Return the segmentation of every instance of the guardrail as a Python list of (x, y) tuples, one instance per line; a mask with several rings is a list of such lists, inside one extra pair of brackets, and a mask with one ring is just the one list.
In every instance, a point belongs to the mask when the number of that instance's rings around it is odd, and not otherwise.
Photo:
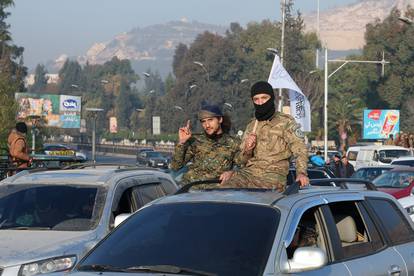
[[(96, 147), (96, 151), (98, 152), (109, 153), (114, 153), (130, 155), (136, 155), (138, 150), (140, 149), (147, 148), (152, 148), (157, 151), (163, 152), (167, 154), (172, 154), (174, 150), (174, 146), (160, 145), (152, 146), (154, 145), (149, 145), (129, 146), (119, 145), (97, 144)], [(84, 150), (91, 151), (92, 149), (92, 145), (90, 144), (76, 144), (76, 147), (80, 150)]]

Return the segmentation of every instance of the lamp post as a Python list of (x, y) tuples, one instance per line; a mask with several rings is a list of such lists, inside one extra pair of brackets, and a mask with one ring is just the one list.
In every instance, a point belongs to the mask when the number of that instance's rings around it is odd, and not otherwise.
[(105, 111), (103, 109), (99, 108), (86, 108), (85, 110), (91, 114), (91, 118), (93, 119), (92, 124), (93, 122), (92, 135), (92, 159), (93, 163), (96, 163), (96, 120), (99, 112)]
[[(320, 38), (320, 0), (317, 0), (317, 20), (316, 25), (317, 23), (316, 29), (316, 33), (318, 41)], [(319, 50), (317, 47), (316, 52), (316, 60), (315, 62), (316, 68), (319, 68)]]
[(38, 131), (37, 126), (38, 123), (41, 118), (41, 116), (37, 115), (30, 115), (28, 117), (31, 122), (32, 126), (31, 125), (32, 139), (32, 148), (31, 150), (32, 154), (35, 154), (35, 143), (36, 135)]
[[(327, 153), (328, 147), (328, 114), (328, 79), (332, 76), (348, 63), (359, 63), (378, 64), (382, 64), (382, 77), (385, 73), (385, 64), (389, 64), (391, 62), (385, 61), (385, 56), (384, 51), (382, 55), (382, 60), (378, 61), (358, 60), (342, 60), (338, 59), (328, 60), (328, 50), (329, 49), (325, 48), (325, 55), (324, 78), (324, 158), (326, 162), (328, 159)], [(333, 73), (328, 74), (328, 62), (336, 63), (341, 62), (342, 64), (332, 72)]]
[(207, 82), (209, 82), (209, 73), (205, 66), (204, 65), (204, 64), (198, 61), (194, 61), (193, 64), (200, 66), (205, 72), (207, 77)]

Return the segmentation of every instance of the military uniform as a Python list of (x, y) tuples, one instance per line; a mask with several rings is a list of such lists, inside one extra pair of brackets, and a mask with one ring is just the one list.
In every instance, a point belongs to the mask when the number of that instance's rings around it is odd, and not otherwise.
[[(256, 145), (250, 156), (247, 154), (240, 154), (240, 162), (245, 165), (231, 177), (222, 187), (274, 188), (280, 191), (284, 191), (289, 170), (289, 161), (291, 157), (296, 158), (296, 173), (307, 175), (307, 168), (308, 156), (307, 149), (303, 140), (303, 134), (300, 129), (300, 127), (291, 116), (277, 112), (269, 120), (257, 121), (256, 137)], [(253, 131), (254, 125), (256, 120), (252, 120), (248, 125), (240, 149), (244, 149), (245, 140), (246, 136)]]
[[(213, 179), (218, 179), (223, 172), (231, 170), (235, 163), (235, 159), (238, 154), (240, 142), (238, 139), (233, 137), (228, 134), (224, 133), (213, 139), (208, 137), (204, 134), (194, 134), (184, 145), (178, 144), (176, 145), (172, 160), (171, 167), (174, 170), (179, 170), (188, 163), (188, 172), (183, 175), (183, 183), (186, 183), (198, 180)], [(210, 188), (215, 186), (209, 185), (201, 185), (194, 188)]]

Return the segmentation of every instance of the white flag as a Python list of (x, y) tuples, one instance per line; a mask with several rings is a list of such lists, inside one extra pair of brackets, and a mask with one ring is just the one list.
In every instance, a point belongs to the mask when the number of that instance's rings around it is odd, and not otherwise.
[(309, 101), (306, 97), (301, 90), (293, 80), (288, 73), (281, 63), (278, 55), (275, 55), (275, 57), (269, 77), (268, 81), (274, 89), (284, 88), (289, 90), (290, 105), (291, 115), (295, 118), (296, 122), (300, 124), (301, 130), (307, 132), (311, 131), (311, 120), (310, 105)]

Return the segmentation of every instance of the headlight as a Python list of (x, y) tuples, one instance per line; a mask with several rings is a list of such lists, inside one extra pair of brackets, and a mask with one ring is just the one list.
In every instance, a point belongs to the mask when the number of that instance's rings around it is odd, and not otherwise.
[(71, 269), (75, 265), (76, 261), (76, 256), (64, 256), (62, 257), (58, 257), (39, 261), (22, 265), (19, 271), (19, 276), (30, 276), (55, 272), (67, 270)]
[(410, 215), (414, 214), (414, 206), (409, 206), (411, 207), (407, 207), (405, 208), (408, 214)]

